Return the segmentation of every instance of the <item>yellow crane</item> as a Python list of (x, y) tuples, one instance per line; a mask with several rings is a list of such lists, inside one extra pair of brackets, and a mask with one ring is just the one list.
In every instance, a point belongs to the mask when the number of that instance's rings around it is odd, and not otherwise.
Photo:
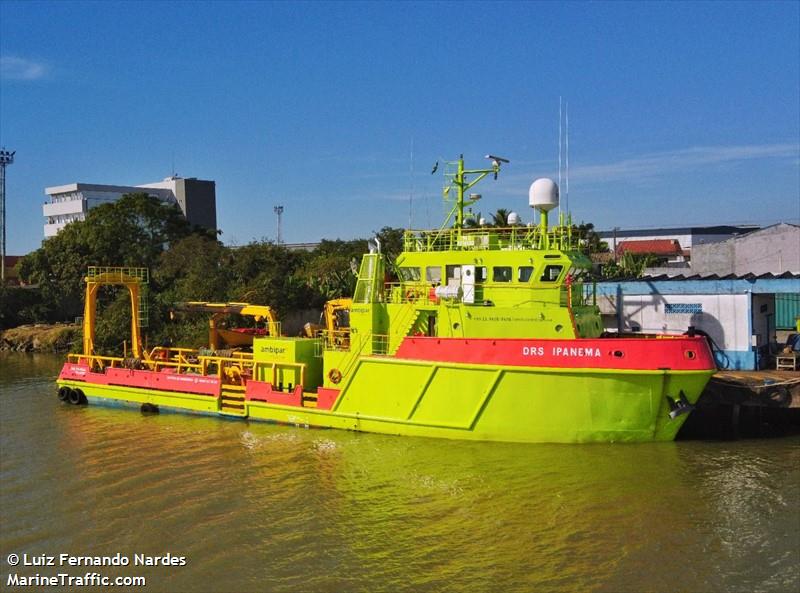
[(258, 323), (266, 323), (265, 335), (276, 336), (280, 335), (279, 323), (275, 314), (269, 306), (235, 302), (223, 303), (216, 303), (193, 301), (192, 302), (178, 303), (173, 307), (173, 311), (211, 313), (209, 320), (209, 348), (215, 351), (219, 349), (222, 343), (229, 346), (250, 346), (257, 331), (235, 330), (219, 327), (219, 321), (224, 315), (235, 314), (251, 317)]

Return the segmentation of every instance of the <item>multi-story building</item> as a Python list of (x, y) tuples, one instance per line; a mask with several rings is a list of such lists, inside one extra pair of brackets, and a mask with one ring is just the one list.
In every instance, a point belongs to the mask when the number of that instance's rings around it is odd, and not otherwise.
[(189, 222), (216, 231), (216, 207), (215, 182), (211, 181), (171, 176), (159, 182), (133, 186), (126, 186), (77, 183), (45, 188), (45, 192), (49, 197), (49, 201), (43, 204), (43, 213), (45, 218), (44, 231), (45, 238), (53, 236), (70, 222), (85, 219), (87, 211), (101, 204), (116, 201), (125, 194), (145, 192), (166, 202), (177, 204)]

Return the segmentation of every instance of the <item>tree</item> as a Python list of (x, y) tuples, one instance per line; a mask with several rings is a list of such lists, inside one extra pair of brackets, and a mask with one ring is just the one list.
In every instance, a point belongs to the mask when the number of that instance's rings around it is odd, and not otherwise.
[(70, 223), (56, 235), (45, 240), (40, 248), (24, 257), (19, 265), (20, 276), (26, 283), (39, 285), (42, 297), (42, 311), (49, 321), (70, 320), (82, 314), (84, 285), (83, 279), (88, 266), (124, 266), (154, 268), (161, 253), (172, 243), (190, 234), (194, 231), (176, 206), (167, 204), (144, 193), (125, 195), (118, 201), (93, 208), (87, 213), (86, 220)]
[(209, 236), (193, 234), (181, 239), (160, 255), (158, 265), (151, 276), (164, 303), (193, 300), (218, 302), (228, 299), (232, 272), (233, 251)]
[(582, 223), (578, 225), (573, 225), (572, 230), (573, 236), (577, 236), (581, 245), (586, 253), (603, 253), (608, 251), (608, 244), (602, 240), (594, 229), (594, 223)]
[(405, 231), (404, 229), (385, 226), (378, 231), (375, 235), (381, 242), (381, 250), (386, 256), (388, 260), (393, 262), (404, 250), (404, 241)]
[(268, 242), (252, 243), (237, 249), (233, 252), (230, 265), (231, 271), (231, 286), (229, 290), (232, 300), (269, 305), (283, 315), (293, 310), (308, 308), (314, 300), (314, 292), (299, 274), (307, 256), (305, 252), (291, 251), (284, 246)]
[(602, 271), (603, 277), (608, 279), (623, 278), (641, 278), (644, 274), (644, 270), (652, 265), (657, 259), (654, 254), (636, 254), (626, 251), (622, 255), (616, 263), (611, 263), (604, 266)]
[(493, 215), (492, 213), (493, 226), (503, 228), (509, 227), (510, 226), (508, 218), (510, 213), (510, 211), (504, 208), (499, 208)]

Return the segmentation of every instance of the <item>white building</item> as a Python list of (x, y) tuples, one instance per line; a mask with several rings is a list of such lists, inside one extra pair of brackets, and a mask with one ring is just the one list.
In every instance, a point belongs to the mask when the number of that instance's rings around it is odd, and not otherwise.
[(45, 218), (44, 231), (44, 238), (52, 237), (69, 223), (78, 220), (84, 220), (88, 211), (92, 208), (102, 204), (116, 201), (125, 194), (145, 192), (166, 202), (178, 205), (189, 222), (196, 225), (216, 230), (216, 211), (215, 182), (202, 180), (172, 176), (158, 182), (135, 186), (127, 186), (75, 183), (45, 188), (50, 201), (43, 204), (43, 214)]
[(668, 239), (677, 240), (683, 249), (690, 250), (696, 245), (714, 243), (725, 240), (736, 235), (741, 235), (759, 229), (758, 225), (740, 225), (736, 226), (720, 226), (686, 227), (638, 229), (622, 229), (598, 231), (598, 234), (602, 240), (607, 242), (612, 252), (624, 241), (647, 241)]
[(800, 275), (788, 273), (777, 276), (772, 274), (737, 276), (721, 279), (716, 277), (664, 278), (644, 278), (636, 280), (598, 283), (598, 302), (606, 330), (647, 334), (682, 334), (692, 326), (707, 333), (714, 342), (715, 356), (718, 366), (723, 369), (750, 370), (764, 368), (777, 345), (778, 320), (776, 306), (779, 297), (800, 294)]
[(732, 237), (724, 241), (702, 245), (697, 245), (693, 251), (692, 270), (694, 274), (708, 275), (713, 274), (721, 276), (732, 274), (738, 275), (749, 274), (759, 275), (768, 273), (779, 274), (786, 272), (800, 274), (800, 226), (787, 223), (779, 223), (741, 236)]

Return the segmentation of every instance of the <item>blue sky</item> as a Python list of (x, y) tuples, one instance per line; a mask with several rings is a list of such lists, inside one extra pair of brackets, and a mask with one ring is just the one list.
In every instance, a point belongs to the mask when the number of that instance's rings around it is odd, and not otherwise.
[(570, 105), (570, 204), (574, 217), (604, 229), (694, 224), (798, 222), (800, 211), (800, 2), (623, 3), (442, 3), (10, 2), (0, 0), (0, 144), (18, 153), (7, 175), (7, 252), (19, 255), (40, 246), (44, 187), (75, 182), (122, 184), (152, 183), (173, 173), (217, 181), (218, 219), (226, 243), (275, 238), (274, 204), (284, 204), (284, 239), (289, 242), (365, 236), (382, 226), (408, 226), (411, 195), (413, 227), (437, 226), (442, 219), (441, 176), (430, 176), (432, 163), (464, 153), (468, 166), (483, 166), (486, 152), (510, 158), (498, 181), (485, 181), (479, 188), (484, 198), (477, 208), (486, 214), (502, 207), (516, 210), (528, 222), (527, 189), (534, 177), (557, 175), (559, 95)]

